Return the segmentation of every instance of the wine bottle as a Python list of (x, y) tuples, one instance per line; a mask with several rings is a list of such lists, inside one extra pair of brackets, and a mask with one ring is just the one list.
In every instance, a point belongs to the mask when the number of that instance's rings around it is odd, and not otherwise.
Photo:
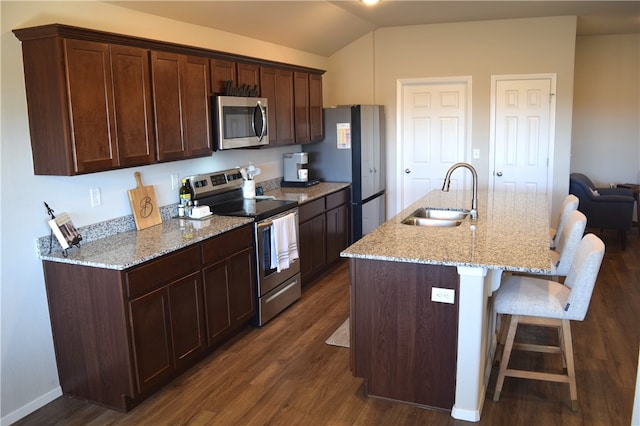
[(188, 204), (191, 199), (191, 191), (190, 186), (187, 179), (183, 177), (182, 181), (182, 185), (179, 191), (180, 204), (181, 204), (186, 208)]

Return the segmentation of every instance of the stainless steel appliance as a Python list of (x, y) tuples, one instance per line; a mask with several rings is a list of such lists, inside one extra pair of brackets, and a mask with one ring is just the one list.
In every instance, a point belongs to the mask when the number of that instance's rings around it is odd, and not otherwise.
[(335, 182), (351, 182), (351, 242), (353, 243), (383, 223), (385, 219), (385, 151), (383, 124), (383, 107), (378, 105), (354, 105), (323, 109), (325, 139), (319, 143), (304, 145), (303, 150), (309, 154), (309, 174), (324, 181)]
[(269, 144), (269, 138), (267, 125), (268, 121), (268, 100), (264, 98), (227, 96), (212, 96), (213, 103), (212, 110), (214, 114), (216, 150), (220, 150), (263, 146)]
[(296, 228), (296, 233), (298, 228), (297, 202), (293, 201), (266, 199), (244, 199), (242, 195), (242, 186), (243, 180), (239, 168), (189, 177), (194, 194), (194, 199), (199, 201), (200, 205), (208, 205), (213, 213), (218, 215), (248, 217), (254, 218), (254, 233), (256, 252), (256, 261), (257, 280), (256, 285), (257, 313), (255, 323), (260, 326), (264, 324), (301, 297), (300, 260), (294, 260), (287, 269), (281, 269), (278, 273), (277, 268), (271, 268), (271, 241), (273, 229), (272, 221), (277, 218), (295, 212)]

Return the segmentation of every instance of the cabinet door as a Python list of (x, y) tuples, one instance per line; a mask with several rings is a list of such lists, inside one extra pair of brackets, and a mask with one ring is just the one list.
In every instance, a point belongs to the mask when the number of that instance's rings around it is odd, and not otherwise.
[(295, 139), (296, 143), (306, 143), (310, 142), (309, 113), (309, 74), (302, 72), (294, 72), (294, 83), (295, 135)]
[(231, 84), (234, 88), (237, 79), (236, 74), (236, 62), (219, 59), (210, 59), (211, 91), (215, 94), (220, 95), (224, 95), (227, 81), (231, 81)]
[(111, 89), (111, 83), (112, 79), (110, 61), (109, 44), (77, 40), (64, 39), (67, 80), (67, 86), (71, 125), (71, 148), (73, 152), (75, 173), (86, 173), (114, 168), (118, 166), (116, 140), (111, 136), (115, 134), (115, 122), (112, 108), (113, 104), (113, 93)]
[(349, 211), (347, 205), (343, 205), (327, 211), (326, 216), (327, 259), (327, 263), (332, 264), (340, 259), (340, 252), (346, 248), (349, 244)]
[(309, 77), (309, 129), (311, 142), (323, 141), (323, 108), (322, 85), (322, 75), (310, 74)]
[(182, 84), (184, 95), (181, 101), (182, 103), (184, 126), (184, 134), (187, 148), (186, 157), (194, 157), (210, 155), (212, 151), (210, 116), (208, 59), (200, 57), (187, 56), (184, 61), (183, 70), (183, 79)]
[(256, 65), (238, 62), (237, 65), (237, 87), (241, 89), (244, 85), (249, 89), (253, 89), (257, 90), (258, 95), (260, 95), (259, 67)]
[(231, 326), (231, 319), (229, 309), (229, 297), (227, 285), (227, 268), (226, 261), (224, 260), (203, 269), (205, 310), (207, 329), (207, 341), (209, 346), (222, 339)]
[(260, 77), (261, 97), (268, 99), (268, 117), (267, 130), (269, 138), (269, 146), (276, 146), (280, 145), (277, 126), (278, 104), (276, 94), (277, 86), (276, 77), (277, 69), (266, 67), (260, 67)]
[(295, 143), (294, 129), (293, 84), (293, 72), (288, 70), (284, 70), (266, 67), (260, 67), (260, 72), (261, 96), (267, 98), (269, 102), (268, 110), (269, 116), (268, 129), (270, 146), (278, 146), (291, 145)]
[(257, 296), (254, 276), (255, 272), (255, 263), (254, 250), (250, 248), (234, 255), (228, 261), (228, 278), (229, 310), (232, 325), (239, 325), (244, 323), (251, 319), (255, 313), (255, 305)]
[(181, 86), (180, 69), (181, 55), (165, 52), (152, 51), (152, 74), (154, 106), (156, 123), (156, 137), (158, 160), (163, 161), (181, 159), (186, 156), (186, 146), (184, 140), (182, 121), (183, 112), (181, 106)]
[(164, 379), (171, 376), (173, 372), (173, 359), (171, 347), (171, 336), (169, 318), (169, 298), (166, 286), (132, 300), (129, 304), (131, 331), (132, 331), (133, 349), (137, 389), (138, 393), (143, 393), (153, 389), (160, 385)]
[(277, 109), (276, 114), (278, 142), (279, 145), (290, 145), (295, 143), (294, 116), (294, 86), (293, 71), (278, 69), (276, 72), (276, 99)]
[(326, 266), (326, 221), (324, 213), (299, 225), (300, 239), (300, 260), (301, 276), (303, 284), (313, 279)]
[(195, 358), (205, 349), (204, 315), (202, 305), (201, 276), (199, 271), (169, 285), (168, 288), (173, 357), (177, 368), (181, 369), (193, 363)]
[(120, 166), (129, 166), (150, 164), (155, 162), (155, 143), (153, 133), (153, 125), (149, 60), (149, 50), (127, 46), (111, 45), (111, 63), (117, 148), (119, 162)]

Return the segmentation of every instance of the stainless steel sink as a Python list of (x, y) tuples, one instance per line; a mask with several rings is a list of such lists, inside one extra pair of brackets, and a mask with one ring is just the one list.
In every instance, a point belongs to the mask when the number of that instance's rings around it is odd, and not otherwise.
[(417, 226), (450, 227), (459, 226), (465, 218), (469, 215), (470, 211), (463, 209), (431, 208), (419, 208), (412, 214), (400, 222), (403, 224)]

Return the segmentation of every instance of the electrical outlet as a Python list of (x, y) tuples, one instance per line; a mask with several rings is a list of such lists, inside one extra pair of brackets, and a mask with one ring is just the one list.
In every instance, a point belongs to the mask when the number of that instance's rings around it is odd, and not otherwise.
[(455, 302), (455, 290), (451, 289), (447, 289), (435, 287), (432, 287), (432, 291), (431, 300), (435, 302), (439, 302), (443, 303), (454, 304)]
[(98, 188), (91, 188), (90, 190), (90, 194), (91, 206), (93, 207), (100, 206), (101, 204), (101, 194), (99, 186)]
[(479, 149), (473, 149), (473, 154), (472, 152), (473, 158), (474, 159), (479, 159), (480, 157), (480, 153)]
[(171, 174), (171, 186), (172, 190), (175, 190), (180, 188), (181, 184), (180, 181), (178, 174), (173, 173), (175, 174)]

